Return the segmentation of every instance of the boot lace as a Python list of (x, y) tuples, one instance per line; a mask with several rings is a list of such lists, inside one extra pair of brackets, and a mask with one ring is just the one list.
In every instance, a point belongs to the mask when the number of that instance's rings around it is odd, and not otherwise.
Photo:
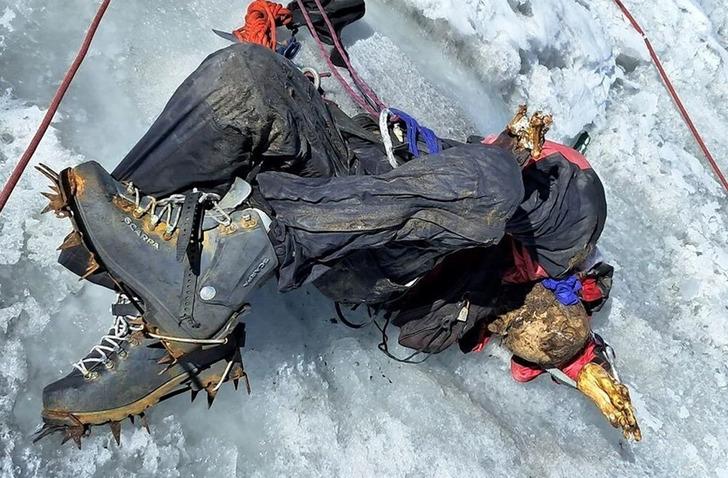
[[(109, 333), (102, 337), (99, 344), (94, 346), (87, 357), (73, 364), (73, 367), (83, 374), (86, 378), (92, 374), (91, 370), (98, 364), (110, 364), (109, 355), (120, 351), (123, 343), (129, 341), (132, 333), (144, 330), (144, 325), (134, 323), (135, 316), (116, 316), (114, 323)], [(129, 303), (128, 299), (120, 294), (117, 298), (117, 303)]]
[[(139, 189), (132, 182), (126, 183), (127, 193), (131, 197), (124, 197), (135, 204), (135, 217), (140, 218), (146, 214), (150, 214), (151, 223), (152, 227), (156, 227), (160, 222), (164, 222), (167, 226), (165, 232), (166, 237), (170, 237), (178, 226), (181, 216), (182, 206), (185, 200), (185, 196), (181, 194), (173, 194), (167, 197), (159, 199), (151, 196), (142, 195)], [(210, 216), (216, 222), (221, 225), (227, 226), (231, 224), (232, 220), (229, 215), (220, 207), (219, 202), (221, 198), (219, 194), (202, 192), (199, 202), (201, 204), (209, 203), (213, 212)], [(197, 192), (196, 187), (192, 192)]]

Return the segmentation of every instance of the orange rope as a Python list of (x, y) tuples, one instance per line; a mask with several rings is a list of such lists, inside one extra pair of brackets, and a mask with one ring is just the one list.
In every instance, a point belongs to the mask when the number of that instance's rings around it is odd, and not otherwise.
[(266, 47), (275, 50), (277, 46), (276, 27), (288, 25), (292, 20), (292, 16), (290, 11), (279, 4), (265, 0), (255, 0), (249, 6), (244, 21), (244, 26), (232, 32), (240, 41), (258, 44)]

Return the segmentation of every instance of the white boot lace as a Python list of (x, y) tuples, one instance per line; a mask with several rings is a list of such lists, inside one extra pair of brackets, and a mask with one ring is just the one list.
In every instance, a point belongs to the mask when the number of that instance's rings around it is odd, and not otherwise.
[[(142, 196), (141, 192), (132, 182), (126, 183), (127, 193), (133, 197), (124, 197), (129, 201), (134, 203), (135, 207), (134, 216), (140, 218), (149, 212), (152, 226), (155, 226), (162, 221), (167, 225), (165, 232), (166, 237), (170, 237), (178, 225), (181, 217), (182, 206), (185, 200), (185, 196), (181, 194), (173, 194), (160, 200), (151, 196)], [(200, 204), (208, 202), (212, 205), (210, 217), (219, 224), (226, 226), (230, 225), (232, 221), (230, 217), (219, 205), (221, 198), (218, 194), (202, 192), (201, 196), (199, 200)], [(192, 192), (197, 192), (196, 187)]]
[[(109, 333), (103, 336), (99, 344), (94, 346), (90, 351), (89, 356), (73, 364), (73, 367), (80, 371), (86, 378), (92, 374), (91, 369), (98, 364), (110, 364), (109, 355), (119, 352), (123, 343), (128, 341), (133, 332), (144, 330), (144, 325), (138, 325), (131, 322), (136, 318), (132, 316), (116, 316), (113, 327)], [(118, 296), (117, 303), (128, 303), (128, 299), (121, 295)], [(96, 356), (92, 356), (95, 352)]]

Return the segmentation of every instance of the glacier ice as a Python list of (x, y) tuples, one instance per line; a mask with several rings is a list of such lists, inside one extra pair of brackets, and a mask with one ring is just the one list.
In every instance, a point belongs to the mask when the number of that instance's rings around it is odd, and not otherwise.
[[(727, 200), (703, 160), (649, 62), (642, 41), (609, 0), (370, 0), (368, 16), (343, 35), (356, 67), (388, 103), (406, 110), (444, 136), (494, 132), (521, 101), (555, 113), (554, 138), (568, 141), (586, 127), (594, 138), (588, 155), (607, 188), (610, 216), (600, 247), (618, 269), (611, 307), (595, 317), (595, 328), (616, 347), (621, 372), (632, 387), (645, 438), (639, 445), (625, 444), (583, 397), (544, 378), (524, 386), (510, 380), (507, 353), (495, 345), (472, 357), (449, 351), (415, 368), (391, 362), (377, 351), (375, 330), (352, 331), (331, 322), (332, 307), (311, 288), (280, 296), (269, 287), (256, 299), (245, 356), (254, 391), (250, 397), (224, 388), (211, 412), (180, 397), (151, 412), (152, 436), (125, 425), (120, 449), (107, 433), (95, 433), (80, 451), (48, 439), (33, 447), (29, 438), (39, 421), (41, 387), (69, 370), (69, 364), (91, 347), (109, 325), (109, 294), (79, 282), (55, 264), (55, 249), (67, 232), (67, 224), (40, 214), (45, 179), (29, 170), (0, 218), (0, 476), (478, 476), (490, 473), (512, 476), (728, 476), (728, 366), (728, 253), (726, 229)], [(180, 81), (210, 52), (225, 45), (209, 29), (239, 26), (244, 1), (114, 1), (89, 56), (35, 158), (58, 169), (92, 158), (111, 168), (140, 137)], [(0, 182), (4, 181), (34, 131), (96, 5), (87, 1), (0, 0)], [(660, 2), (630, 1), (719, 161), (727, 170), (728, 16), (718, 0), (667, 0)], [(315, 48), (308, 42), (299, 62), (320, 65)], [(330, 96), (348, 107), (352, 106), (329, 79)]]

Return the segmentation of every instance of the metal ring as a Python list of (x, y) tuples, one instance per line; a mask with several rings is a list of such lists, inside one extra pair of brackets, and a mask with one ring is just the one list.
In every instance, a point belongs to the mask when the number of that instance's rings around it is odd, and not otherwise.
[(320, 89), (321, 82), (321, 78), (319, 73), (314, 69), (310, 67), (305, 67), (301, 69), (303, 74), (311, 80), (316, 90)]

